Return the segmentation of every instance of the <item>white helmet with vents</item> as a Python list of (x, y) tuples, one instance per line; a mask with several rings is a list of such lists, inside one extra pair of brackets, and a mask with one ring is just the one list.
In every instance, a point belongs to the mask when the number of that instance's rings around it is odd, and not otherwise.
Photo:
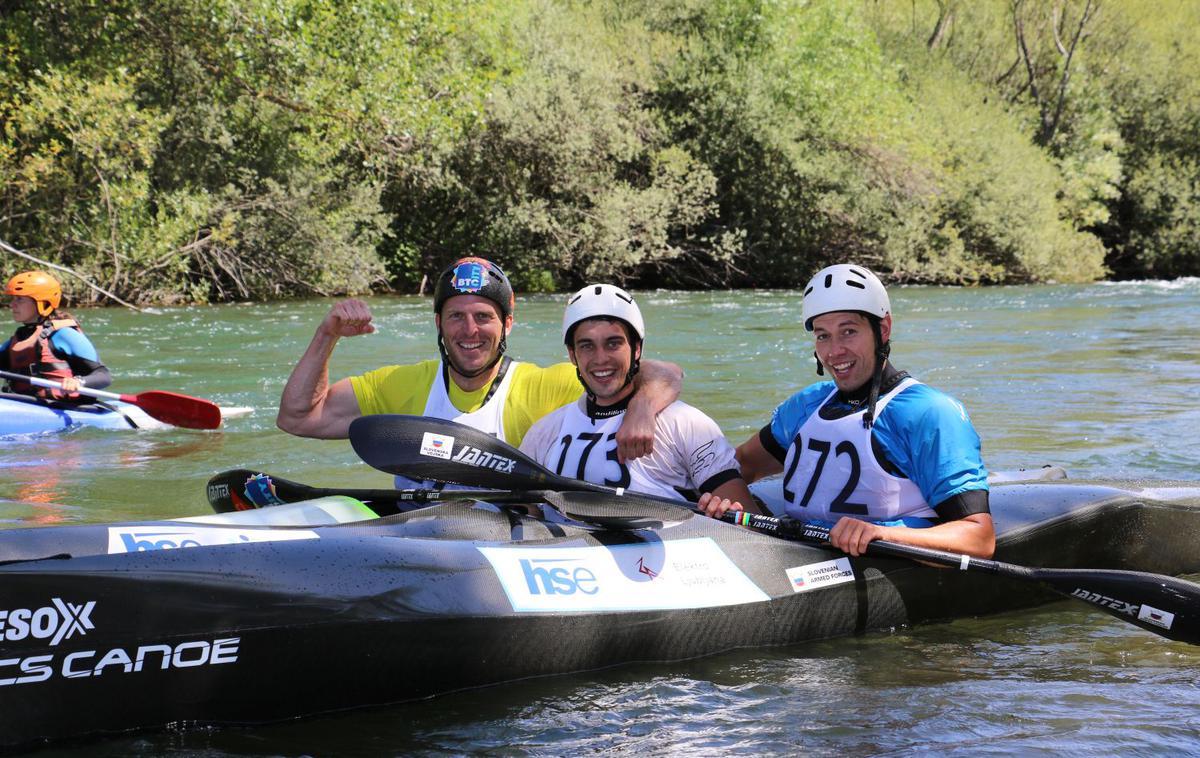
[(645, 329), (642, 315), (632, 296), (621, 288), (608, 284), (593, 284), (584, 287), (569, 298), (562, 322), (562, 331), (564, 342), (567, 346), (571, 346), (571, 338), (575, 326), (585, 320), (593, 318), (614, 318), (626, 322), (633, 330), (639, 339), (644, 341)]
[(802, 317), (806, 331), (813, 331), (813, 319), (827, 313), (842, 311), (855, 311), (881, 319), (890, 313), (890, 301), (885, 287), (875, 274), (865, 267), (853, 264), (839, 264), (823, 268), (812, 278), (804, 290), (802, 309)]

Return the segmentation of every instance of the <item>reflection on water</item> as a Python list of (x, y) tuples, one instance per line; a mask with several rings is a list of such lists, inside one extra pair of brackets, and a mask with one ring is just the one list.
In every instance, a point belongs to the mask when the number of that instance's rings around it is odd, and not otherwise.
[[(642, 666), (514, 684), (407, 705), (251, 729), (194, 730), (106, 742), (48, 755), (557, 755), (587, 753), (725, 755), (730, 753), (829, 756), (908, 755), (1200, 755), (1200, 653), (1064, 601), (1032, 611), (774, 650), (754, 650), (670, 666)], [(894, 290), (896, 365), (963, 400), (984, 440), (984, 454), (992, 470), (1059, 464), (1074, 478), (1099, 477), (1200, 480), (1195, 430), (1200, 427), (1200, 355), (1192, 325), (1200, 321), (1200, 279), (1173, 282), (977, 289), (899, 288)], [(391, 479), (360, 464), (346, 442), (291, 439), (273, 428), (274, 406), (288, 374), (329, 304), (314, 301), (169, 310), (157, 317), (107, 310), (82, 314), (123, 391), (174, 390), (259, 409), (216, 433), (173, 430), (121, 433), (88, 431), (0, 444), (0, 522), (28, 525), (188, 516), (206, 511), (203, 485), (214, 472), (251, 467), (316, 486), (385, 487)], [(756, 432), (791, 390), (816, 379), (809, 340), (801, 325), (798, 292), (640, 293), (648, 328), (647, 355), (675, 360), (687, 371), (684, 399), (715, 417), (736, 443)], [(375, 298), (379, 334), (342, 341), (334, 356), (334, 378), (395, 362), (420, 360), (436, 355), (427, 298)], [(519, 300), (511, 350), (520, 358), (547, 364), (561, 359), (559, 299), (542, 296)]]
[(0, 480), (6, 484), (0, 494), (4, 512), (17, 513), (22, 502), (31, 509), (22, 521), (34, 525), (152, 518), (167, 515), (187, 515), (186, 508), (168, 511), (148, 510), (145, 503), (179, 502), (178, 481), (171, 472), (176, 469), (194, 472), (208, 459), (219, 456), (225, 440), (225, 433), (159, 430), (147, 431), (113, 431), (78, 429), (68, 433), (11, 438), (0, 442)]

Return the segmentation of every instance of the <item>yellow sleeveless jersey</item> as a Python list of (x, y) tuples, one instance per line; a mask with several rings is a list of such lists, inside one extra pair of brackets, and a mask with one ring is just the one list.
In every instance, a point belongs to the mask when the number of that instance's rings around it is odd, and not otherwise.
[[(520, 362), (512, 366), (512, 382), (503, 412), (504, 435), (509, 444), (517, 448), (530, 427), (542, 417), (580, 397), (584, 390), (576, 374), (575, 366), (569, 363), (561, 363), (545, 368), (528, 363)], [(434, 359), (415, 364), (387, 366), (350, 379), (362, 415), (387, 414), (422, 415), (434, 381), (441, 381), (438, 369), (441, 361)], [(449, 397), (453, 405), (464, 413), (479, 409), (491, 386), (490, 382), (474, 392), (465, 392), (450, 380)]]

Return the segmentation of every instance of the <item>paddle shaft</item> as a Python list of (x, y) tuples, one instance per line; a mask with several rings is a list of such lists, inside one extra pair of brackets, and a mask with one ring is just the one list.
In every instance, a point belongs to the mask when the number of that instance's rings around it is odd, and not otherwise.
[[(907, 559), (990, 574), (1012, 579), (1036, 582), (1059, 594), (1085, 603), (1112, 616), (1164, 637), (1193, 644), (1200, 644), (1200, 586), (1174, 577), (1134, 571), (1097, 569), (1041, 568), (1023, 566), (898, 543), (876, 540), (868, 544), (867, 553)], [(818, 542), (827, 541), (829, 529), (823, 525), (795, 522), (750, 514), (731, 520), (758, 528), (766, 528), (783, 537)]]
[[(218, 429), (222, 418), (220, 408), (212, 402), (203, 399), (166, 391), (147, 391), (136, 395), (120, 394), (84, 387), (76, 391), (83, 395), (103, 399), (116, 400), (135, 405), (152, 417), (167, 424), (194, 429)], [(41, 378), (0, 371), (0, 376), (28, 383), (37, 386), (65, 391), (61, 383)]]
[[(282, 478), (249, 470), (231, 470), (214, 475), (208, 482), (206, 488), (207, 499), (216, 512), (235, 512), (239, 510), (254, 509), (328, 496), (346, 496), (370, 503), (411, 503), (419, 505), (458, 499), (473, 499), (497, 502), (530, 502), (540, 499), (540, 494), (505, 490), (387, 489), (327, 488), (314, 487)], [(262, 496), (251, 495), (245, 484), (255, 477), (266, 477), (267, 483), (253, 488), (255, 492), (265, 492), (276, 502), (263, 502)], [(403, 511), (399, 507), (383, 508), (371, 505), (379, 515), (392, 515)]]
[[(21, 381), (32, 385), (50, 389), (63, 390), (63, 385), (59, 382), (38, 377), (31, 376), (0, 370), (0, 377)], [(119, 400), (132, 403), (136, 402), (132, 396), (122, 395), (115, 393), (84, 387), (77, 389), (78, 394), (104, 399)]]

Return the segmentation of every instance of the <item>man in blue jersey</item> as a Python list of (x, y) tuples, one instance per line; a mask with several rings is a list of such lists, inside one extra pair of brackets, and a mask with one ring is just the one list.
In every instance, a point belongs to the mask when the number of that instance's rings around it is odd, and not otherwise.
[[(818, 271), (804, 291), (802, 316), (806, 330), (813, 333), (819, 374), (827, 370), (833, 380), (815, 383), (791, 396), (775, 409), (770, 423), (736, 449), (743, 477), (748, 482), (783, 471), (782, 486), (787, 515), (800, 520), (833, 522), (830, 543), (852, 556), (862, 555), (870, 541), (878, 539), (990, 558), (996, 541), (988, 501), (987, 472), (981, 458), (979, 438), (960, 402), (915, 380), (889, 362), (892, 320), (886, 288), (870, 270), (858, 265), (840, 264)], [(718, 517), (729, 509), (742, 509), (742, 504), (704, 495), (699, 503), (709, 515)]]

